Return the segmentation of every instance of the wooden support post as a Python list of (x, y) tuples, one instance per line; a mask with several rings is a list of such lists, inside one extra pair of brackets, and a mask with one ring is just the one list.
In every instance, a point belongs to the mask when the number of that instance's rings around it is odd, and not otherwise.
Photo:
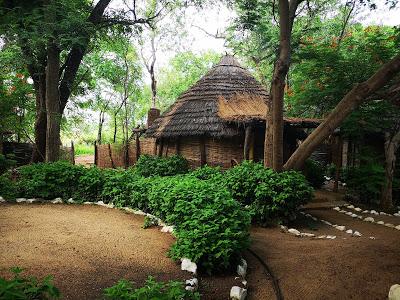
[(161, 138), (159, 141), (158, 156), (161, 157), (162, 157), (163, 151), (163, 141)]
[(200, 165), (203, 166), (207, 163), (206, 152), (206, 150), (205, 137), (203, 136), (204, 137), (200, 137)]
[(71, 139), (71, 146), (70, 159), (71, 163), (75, 165), (75, 152), (74, 147), (74, 143)]
[(247, 160), (251, 159), (250, 156), (250, 152), (253, 152), (251, 156), (255, 157), (254, 156), (254, 152), (253, 131), (252, 125), (246, 125), (245, 130), (244, 150), (244, 160)]
[(108, 144), (109, 156), (110, 161), (112, 169), (113, 168), (115, 168), (115, 166), (112, 156), (111, 144)]
[(124, 167), (126, 170), (129, 166), (129, 143), (127, 140), (124, 144), (124, 149), (123, 147), (124, 153)]
[(333, 190), (334, 192), (338, 192), (338, 184), (340, 177), (340, 172), (342, 164), (342, 154), (343, 150), (342, 143), (342, 139), (338, 136), (337, 135), (334, 139), (334, 151), (333, 155), (335, 167), (335, 178)]
[(139, 133), (136, 133), (136, 137), (135, 141), (136, 147), (136, 162), (137, 162), (139, 158), (141, 153), (139, 152), (141, 152), (140, 145)]
[(177, 137), (175, 146), (176, 148), (176, 155), (180, 155), (180, 141), (179, 137)]
[(97, 145), (97, 141), (94, 141), (94, 163), (97, 167), (98, 165), (98, 154)]

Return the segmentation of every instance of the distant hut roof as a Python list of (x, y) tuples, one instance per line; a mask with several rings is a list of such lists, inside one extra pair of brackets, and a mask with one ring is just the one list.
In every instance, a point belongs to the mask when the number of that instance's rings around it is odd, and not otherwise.
[[(159, 138), (164, 137), (191, 136), (204, 135), (216, 137), (228, 137), (238, 135), (238, 126), (232, 126), (232, 122), (239, 123), (244, 123), (255, 120), (264, 121), (266, 113), (266, 104), (268, 100), (268, 93), (254, 77), (250, 73), (240, 65), (234, 57), (230, 55), (223, 56), (220, 62), (215, 66), (204, 76), (178, 98), (176, 102), (153, 123), (148, 129), (146, 133), (147, 136)], [(285, 118), (287, 122), (299, 125), (304, 125), (304, 119)]]

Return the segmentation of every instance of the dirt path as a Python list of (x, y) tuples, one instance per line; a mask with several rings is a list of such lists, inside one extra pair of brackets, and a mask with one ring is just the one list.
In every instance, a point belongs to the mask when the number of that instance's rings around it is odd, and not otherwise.
[[(347, 216), (329, 209), (327, 210), (307, 210), (312, 215), (359, 231), (364, 235), (360, 237), (352, 237), (319, 222), (312, 223), (311, 227), (307, 228), (304, 224), (298, 224), (298, 228), (302, 227), (302, 231), (312, 232), (317, 235), (324, 234), (329, 234), (338, 236), (335, 240), (315, 240), (307, 238), (299, 238), (276, 229), (254, 228), (252, 232), (253, 243), (252, 248), (267, 262), (279, 281), (285, 299), (386, 299), (390, 286), (400, 282), (400, 231), (364, 222)], [(250, 280), (249, 299), (259, 299), (263, 292), (268, 295), (271, 290), (270, 286), (265, 287)], [(375, 236), (373, 241), (369, 236)], [(262, 276), (260, 272), (256, 277)]]
[(75, 157), (75, 164), (78, 165), (82, 165), (88, 167), (89, 167), (94, 164), (94, 155), (79, 155)]
[(167, 252), (174, 239), (169, 234), (161, 233), (158, 228), (142, 230), (143, 217), (125, 213), (115, 209), (109, 209), (97, 206), (73, 205), (53, 205), (49, 204), (19, 205), (6, 204), (0, 206), (0, 276), (9, 276), (9, 268), (19, 266), (25, 269), (26, 273), (40, 277), (50, 274), (54, 276), (56, 286), (60, 288), (65, 299), (100, 299), (103, 289), (112, 285), (122, 278), (134, 281), (142, 285), (149, 274), (161, 280), (182, 279), (188, 279), (188, 273), (180, 271), (180, 267), (167, 257)]

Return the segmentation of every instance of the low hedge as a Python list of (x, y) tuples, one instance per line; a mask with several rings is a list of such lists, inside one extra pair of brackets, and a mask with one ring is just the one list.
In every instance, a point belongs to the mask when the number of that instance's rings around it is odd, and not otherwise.
[(170, 176), (187, 173), (189, 169), (189, 166), (187, 160), (181, 156), (177, 155), (169, 157), (161, 157), (146, 155), (141, 155), (135, 166), (136, 171), (142, 176), (146, 177), (157, 176)]

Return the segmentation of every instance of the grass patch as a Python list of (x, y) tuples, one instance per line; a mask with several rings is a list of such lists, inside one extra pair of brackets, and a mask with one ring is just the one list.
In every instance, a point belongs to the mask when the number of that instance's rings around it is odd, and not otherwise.
[(75, 156), (86, 155), (94, 155), (94, 145), (82, 144), (78, 144), (74, 146), (75, 148)]

